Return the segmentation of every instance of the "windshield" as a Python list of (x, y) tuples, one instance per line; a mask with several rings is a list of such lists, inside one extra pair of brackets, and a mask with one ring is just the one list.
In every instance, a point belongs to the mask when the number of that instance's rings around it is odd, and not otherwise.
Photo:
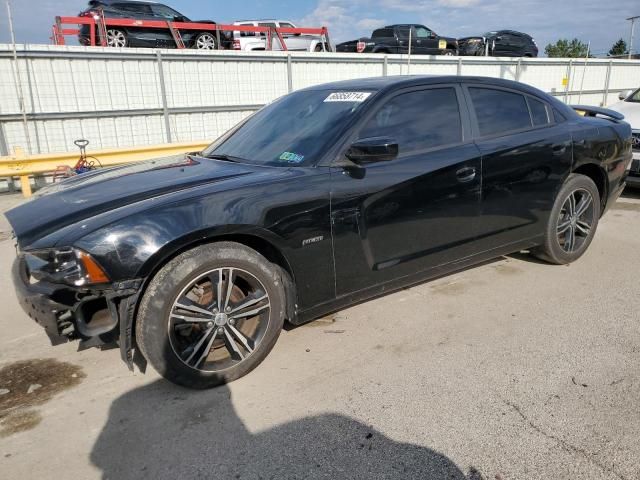
[(640, 103), (640, 89), (638, 89), (625, 100), (627, 102), (629, 102)]
[(355, 92), (324, 90), (291, 93), (258, 111), (229, 135), (215, 142), (202, 152), (202, 156), (209, 157), (222, 156), (235, 161), (245, 161), (252, 164), (285, 166), (298, 165), (314, 165), (322, 156), (328, 147), (338, 139), (345, 127), (372, 92), (361, 91)]

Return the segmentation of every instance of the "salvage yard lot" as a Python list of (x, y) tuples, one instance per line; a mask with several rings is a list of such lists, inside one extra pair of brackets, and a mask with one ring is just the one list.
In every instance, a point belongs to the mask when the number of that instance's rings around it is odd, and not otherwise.
[[(16, 302), (9, 274), (15, 251), (2, 218), (0, 242), (0, 394), (0, 426), (0, 477), (4, 479), (47, 478), (157, 478), (395, 478), (550, 479), (568, 478), (640, 479), (640, 281), (640, 195), (628, 193), (605, 215), (591, 248), (581, 260), (569, 266), (550, 266), (523, 255), (515, 255), (383, 297), (283, 333), (272, 354), (254, 372), (228, 386), (205, 392), (189, 391), (167, 383), (154, 372), (130, 374), (119, 358), (119, 350), (76, 352), (77, 343), (50, 348), (43, 332), (26, 317)], [(0, 197), (2, 212), (20, 200), (13, 196)], [(10, 389), (20, 389), (19, 399)]]

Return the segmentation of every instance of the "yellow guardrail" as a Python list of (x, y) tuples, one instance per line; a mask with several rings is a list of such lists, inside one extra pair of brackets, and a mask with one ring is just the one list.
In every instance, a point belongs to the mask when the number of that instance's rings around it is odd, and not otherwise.
[[(53, 172), (60, 166), (74, 167), (79, 158), (79, 151), (57, 154), (25, 155), (21, 149), (16, 148), (14, 155), (0, 157), (0, 177), (20, 177), (22, 193), (26, 197), (31, 196), (31, 190), (30, 175)], [(97, 158), (102, 166), (111, 166), (196, 151), (200, 151), (206, 147), (209, 142), (186, 142), (121, 149), (115, 149), (91, 151), (86, 152), (88, 156)]]

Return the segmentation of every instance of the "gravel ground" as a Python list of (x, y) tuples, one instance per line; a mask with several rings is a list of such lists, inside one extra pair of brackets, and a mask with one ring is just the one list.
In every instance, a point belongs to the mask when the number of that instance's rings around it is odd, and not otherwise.
[[(153, 372), (131, 374), (120, 360), (118, 350), (76, 352), (76, 343), (50, 348), (44, 335), (19, 308), (10, 282), (9, 269), (15, 253), (4, 218), (0, 223), (0, 303), (5, 311), (0, 317), (0, 477), (6, 480), (32, 478), (127, 479), (226, 478), (251, 479), (289, 478), (612, 479), (640, 479), (640, 301), (637, 293), (640, 258), (640, 195), (629, 193), (604, 218), (590, 250), (579, 262), (567, 267), (549, 266), (520, 253), (344, 310), (332, 316), (283, 333), (272, 354), (253, 373), (229, 386), (206, 392), (192, 392), (164, 382)], [(17, 196), (3, 196), (0, 201), (2, 211), (21, 200)], [(17, 397), (1, 389), (21, 391)]]

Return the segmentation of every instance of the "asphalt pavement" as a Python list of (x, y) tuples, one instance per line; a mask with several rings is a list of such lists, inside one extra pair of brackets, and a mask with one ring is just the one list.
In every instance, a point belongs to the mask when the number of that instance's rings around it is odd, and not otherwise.
[[(571, 266), (549, 266), (520, 253), (359, 305), (282, 334), (272, 353), (253, 373), (228, 386), (200, 393), (170, 385), (153, 372), (131, 374), (120, 360), (118, 350), (76, 352), (77, 344), (50, 347), (44, 333), (19, 309), (8, 274), (15, 251), (5, 219), (0, 224), (0, 479), (191, 479), (387, 478), (392, 479), (640, 479), (640, 195), (628, 192), (603, 219), (589, 252)], [(1, 211), (21, 201), (20, 196), (0, 196)]]

